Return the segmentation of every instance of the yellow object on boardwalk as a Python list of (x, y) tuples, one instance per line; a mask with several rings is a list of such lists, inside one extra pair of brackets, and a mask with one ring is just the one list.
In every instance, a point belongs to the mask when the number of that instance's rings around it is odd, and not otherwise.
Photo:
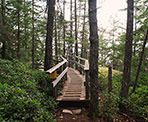
[(55, 70), (54, 72), (50, 74), (50, 79), (55, 79), (57, 76), (57, 72)]

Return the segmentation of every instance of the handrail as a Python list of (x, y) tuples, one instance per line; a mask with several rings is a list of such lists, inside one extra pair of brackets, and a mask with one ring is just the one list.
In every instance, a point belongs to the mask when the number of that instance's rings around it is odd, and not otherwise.
[[(89, 70), (89, 61), (86, 59), (75, 55), (75, 57), (86, 62), (85, 63), (83, 66), (84, 70)], [(83, 65), (77, 62), (78, 65), (82, 66)]]
[(68, 71), (68, 67), (66, 67), (64, 71), (56, 78), (57, 79), (52, 82), (54, 88), (56, 86), (63, 77), (67, 72)]
[[(85, 76), (85, 80), (86, 94), (86, 99), (89, 99), (90, 97), (89, 84), (89, 61), (87, 59), (74, 55), (72, 56), (78, 59), (77, 61), (73, 61), (72, 59), (72, 62), (76, 63), (78, 65), (83, 69), (82, 72), (84, 72)], [(70, 61), (71, 61), (71, 60), (70, 59)], [(82, 61), (83, 61), (83, 62), (82, 63)], [(80, 70), (81, 70), (81, 69), (80, 68)]]
[(87, 59), (80, 57), (75, 55), (75, 57), (81, 60), (86, 61)]
[(72, 60), (67, 60), (74, 63), (75, 63), (80, 66), (80, 67), (85, 68), (85, 65), (82, 64), (76, 61)]
[(87, 70), (89, 70), (89, 61), (87, 60), (86, 59), (84, 68), (85, 72)]
[(63, 65), (68, 62), (65, 58), (61, 56), (61, 57), (63, 60), (63, 61), (54, 66), (45, 72), (51, 73), (50, 74), (57, 70), (59, 68)]
[[(48, 72), (50, 74), (56, 71), (57, 69), (59, 69), (60, 67), (64, 67), (62, 69), (65, 68), (64, 71), (63, 70), (61, 74), (59, 74), (59, 76), (52, 82), (52, 87), (53, 87), (53, 94), (55, 98), (57, 97), (57, 87), (56, 86), (61, 80), (65, 75), (67, 73), (68, 69), (67, 65), (65, 65), (68, 61), (64, 57), (60, 56), (62, 60), (64, 60), (59, 63), (51, 68), (45, 72)], [(67, 77), (65, 77), (67, 79)], [(65, 68), (66, 67), (66, 68)]]

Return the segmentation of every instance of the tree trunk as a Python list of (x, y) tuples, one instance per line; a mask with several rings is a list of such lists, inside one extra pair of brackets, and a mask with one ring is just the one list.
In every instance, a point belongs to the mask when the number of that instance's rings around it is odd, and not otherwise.
[(18, 40), (17, 47), (17, 57), (19, 60), (20, 56), (20, 0), (17, 0), (18, 4), (17, 13), (17, 20), (18, 18), (17, 23), (17, 42)]
[[(5, 0), (2, 0), (2, 5), (1, 3), (2, 12), (1, 10), (2, 14), (1, 12), (2, 18), (2, 24), (4, 27), (5, 23)], [(6, 55), (6, 41), (3, 37), (2, 44), (3, 44), (2, 47), (2, 58), (5, 59)]]
[(72, 18), (72, 2), (74, 1), (71, 0), (70, 3), (70, 21), (71, 19), (70, 28), (70, 38), (72, 38), (73, 25)]
[(64, 0), (63, 3), (63, 46), (64, 56), (66, 52), (65, 49), (65, 5), (66, 1)]
[(58, 63), (58, 55), (57, 42), (57, 23), (56, 25), (57, 21), (57, 18), (55, 14), (55, 53), (56, 63)]
[[(75, 53), (77, 57), (78, 55), (78, 42), (77, 35), (78, 35), (77, 32), (78, 34), (77, 29), (77, 0), (75, 0), (75, 42), (76, 40), (75, 45)], [(78, 65), (76, 63), (76, 69), (78, 69)], [(77, 58), (76, 60), (78, 61)]]
[(89, 0), (89, 17), (90, 33), (90, 56), (89, 60), (90, 68), (90, 90), (91, 96), (90, 100), (89, 113), (90, 116), (94, 117), (98, 115), (98, 49), (99, 43), (98, 34), (97, 17), (97, 11), (96, 4), (96, 0)]
[[(73, 33), (72, 35), (73, 30), (73, 26), (72, 17), (72, 7), (73, 3), (72, 5), (73, 0), (71, 0), (70, 3), (70, 21), (71, 19), (70, 28), (70, 38), (72, 41)], [(73, 46), (72, 42), (70, 42), (69, 47), (69, 54), (70, 52), (69, 56), (70, 55), (73, 53), (73, 47), (71, 46)], [(73, 63), (71, 62), (70, 61), (69, 66), (71, 66), (72, 68)], [(68, 58), (71, 60), (72, 60), (71, 56)]]
[(128, 97), (129, 87), (131, 72), (131, 66), (132, 52), (132, 48), (133, 32), (133, 14), (134, 6), (133, 8), (134, 2), (133, 0), (128, 0), (128, 6), (127, 11), (128, 9), (127, 16), (127, 23), (126, 36), (125, 51), (124, 63), (123, 78), (122, 83), (121, 96), (124, 97)]
[(84, 52), (85, 54), (84, 50), (85, 52), (85, 48), (84, 44), (85, 40), (84, 41), (85, 37), (85, 29), (86, 21), (85, 23), (86, 17), (85, 18), (86, 14), (86, 2), (85, 0), (84, 9), (84, 14), (83, 19), (83, 23), (82, 36), (82, 42), (81, 53), (81, 57), (86, 58)]
[(48, 13), (47, 24), (47, 32), (46, 37), (45, 52), (45, 60), (44, 69), (45, 71), (52, 67), (53, 60), (52, 53), (52, 48), (53, 34), (53, 24), (54, 20), (55, 8), (55, 0), (47, 0)]
[[(27, 38), (27, 34), (26, 36), (27, 32), (27, 28), (28, 20), (26, 19), (27, 15), (28, 12), (25, 12), (24, 17), (24, 40), (25, 48), (25, 52), (28, 52), (27, 51), (27, 40), (26, 42)], [(24, 0), (24, 9), (26, 6), (26, 0)], [(28, 53), (26, 53), (26, 54), (27, 54)]]
[(35, 39), (34, 34), (35, 27), (34, 26), (34, 0), (32, 0), (32, 12), (33, 10), (32, 15), (32, 69), (34, 69), (34, 52), (35, 54), (34, 49), (34, 43)]
[[(136, 56), (136, 47), (137, 39), (135, 39), (134, 42), (133, 47), (134, 45), (133, 50), (133, 56)], [(137, 29), (137, 19), (136, 18), (134, 19), (135, 21), (135, 34), (134, 34), (136, 38), (137, 34), (137, 31), (136, 33)], [(137, 11), (135, 7), (135, 17), (138, 17), (137, 16)], [(135, 1), (135, 6), (137, 6), (136, 2)]]
[(148, 30), (147, 30), (144, 42), (143, 43), (142, 51), (140, 57), (138, 66), (135, 80), (133, 87), (132, 93), (134, 93), (136, 89), (138, 81), (138, 78), (141, 70), (141, 66), (143, 61), (144, 51), (145, 53), (145, 48), (148, 38)]
[(110, 65), (108, 68), (108, 91), (109, 93), (112, 92), (112, 67)]
[[(58, 40), (57, 40), (58, 41), (57, 44), (58, 44), (58, 53), (57, 54), (60, 55), (61, 49), (60, 49), (61, 48), (60, 41), (61, 41), (61, 28), (60, 28), (60, 24), (57, 25), (57, 29), (58, 31), (57, 31), (58, 33), (57, 32), (58, 36), (57, 37), (58, 37)], [(60, 23), (60, 22), (59, 22)]]

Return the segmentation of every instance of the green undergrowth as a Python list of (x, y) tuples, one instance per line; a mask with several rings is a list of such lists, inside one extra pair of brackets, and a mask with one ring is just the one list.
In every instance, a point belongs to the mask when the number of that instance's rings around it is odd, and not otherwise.
[[(139, 79), (138, 89), (137, 87), (136, 92), (129, 96), (127, 99), (123, 98), (120, 97), (121, 85), (122, 77), (122, 73), (116, 70), (113, 70), (112, 73), (112, 88), (113, 88), (111, 93), (108, 93), (108, 68), (106, 67), (99, 67), (99, 82), (100, 94), (99, 109), (99, 113), (101, 117), (107, 118), (107, 121), (113, 121), (113, 117), (114, 119), (119, 117), (117, 113), (118, 113), (119, 109), (119, 103), (122, 103), (125, 107), (126, 110), (128, 114), (134, 117), (140, 117), (144, 118), (148, 120), (148, 86), (146, 85), (145, 85), (147, 81), (147, 75), (143, 75), (143, 78), (142, 76), (142, 72)], [(133, 84), (131, 82), (131, 85), (129, 93), (130, 94), (132, 87)], [(134, 78), (136, 76), (132, 76), (133, 80)]]
[(56, 108), (57, 104), (52, 97), (49, 96), (52, 94), (51, 84), (51, 82), (49, 79), (49, 75), (42, 71), (33, 71), (28, 68), (28, 66), (22, 63), (17, 60), (10, 61), (8, 60), (4, 60), (0, 59), (0, 121), (3, 122), (52, 122), (56, 121), (53, 118), (52, 111)]

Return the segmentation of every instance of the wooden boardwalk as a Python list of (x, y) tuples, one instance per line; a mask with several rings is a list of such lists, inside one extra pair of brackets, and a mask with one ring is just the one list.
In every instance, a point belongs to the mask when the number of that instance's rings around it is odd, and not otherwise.
[(58, 96), (56, 100), (59, 101), (84, 101), (85, 99), (85, 88), (84, 83), (85, 79), (84, 81), (84, 76), (82, 75), (77, 71), (71, 68), (68, 68), (67, 78), (67, 82), (66, 80), (62, 91), (61, 92), (62, 95)]

